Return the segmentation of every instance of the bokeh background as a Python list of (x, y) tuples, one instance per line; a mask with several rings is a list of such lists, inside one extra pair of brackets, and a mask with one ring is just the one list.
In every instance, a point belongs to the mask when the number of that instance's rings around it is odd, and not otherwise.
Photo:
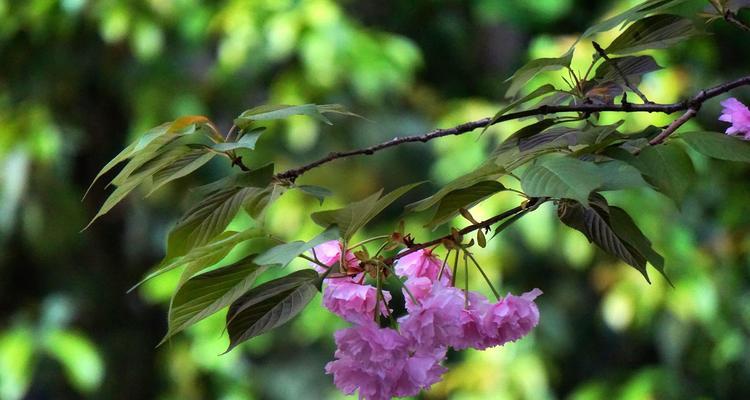
[[(99, 0), (0, 0), (0, 399), (343, 399), (322, 369), (333, 353), (332, 331), (346, 325), (315, 302), (289, 325), (220, 356), (227, 344), (222, 315), (207, 319), (155, 350), (166, 329), (166, 306), (178, 275), (166, 274), (128, 295), (124, 292), (163, 257), (165, 233), (190, 203), (187, 189), (233, 172), (225, 159), (213, 161), (196, 175), (173, 183), (147, 199), (136, 193), (85, 232), (80, 232), (107, 194), (101, 184), (81, 203), (82, 193), (97, 171), (131, 140), (150, 127), (186, 114), (206, 114), (225, 130), (242, 110), (261, 104), (341, 103), (372, 121), (338, 118), (332, 128), (299, 116), (275, 125), (245, 160), (252, 166), (274, 161), (278, 168), (293, 167), (336, 149), (348, 149), (491, 115), (503, 104), (504, 79), (531, 57), (557, 57), (595, 20), (636, 3), (632, 1), (535, 0), (531, 1), (489, 0), (336, 1), (330, 0)], [(591, 247), (582, 235), (557, 223), (551, 204), (529, 215), (476, 254), (503, 292), (519, 293), (538, 286), (546, 293), (538, 299), (542, 323), (529, 337), (498, 349), (451, 354), (446, 379), (421, 397), (428, 399), (737, 399), (750, 397), (750, 167), (690, 154), (698, 173), (682, 209), (655, 192), (637, 190), (608, 195), (610, 201), (628, 210), (666, 258), (673, 289), (653, 270), (650, 286), (635, 270)], [(308, 213), (418, 180), (431, 180), (368, 226), (367, 232), (380, 235), (395, 227), (404, 204), (430, 194), (446, 182), (478, 165), (495, 144), (527, 122), (512, 122), (491, 129), (480, 140), (476, 134), (395, 148), (372, 156), (339, 161), (305, 175), (300, 182), (326, 186), (336, 194), (322, 205), (298, 192), (288, 192), (270, 210), (266, 224), (277, 236), (307, 240), (318, 232)], [(653, 54), (665, 69), (645, 77), (642, 90), (653, 100), (669, 103), (706, 86), (749, 73), (748, 35), (719, 21), (705, 27), (711, 33)], [(515, 195), (502, 193), (472, 210), (477, 218), (517, 205)], [(712, 101), (690, 125), (697, 129), (720, 129), (718, 101)], [(668, 123), (665, 115), (627, 115), (625, 130)], [(418, 216), (407, 219), (409, 230), (423, 240), (443, 233), (425, 231)], [(590, 43), (580, 45), (573, 68), (584, 69), (590, 59)], [(689, 14), (707, 5), (695, 0), (675, 11)], [(612, 31), (596, 38), (605, 43), (616, 35)], [(561, 82), (548, 74), (535, 80)], [(233, 224), (251, 223), (242, 214)], [(747, 102), (748, 91), (733, 93)]]

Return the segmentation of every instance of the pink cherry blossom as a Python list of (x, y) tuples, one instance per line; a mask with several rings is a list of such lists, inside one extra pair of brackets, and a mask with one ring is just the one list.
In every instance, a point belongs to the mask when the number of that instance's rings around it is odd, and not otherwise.
[(491, 306), (486, 297), (476, 292), (469, 292), (469, 302), (468, 306), (461, 310), (461, 314), (459, 317), (460, 324), (462, 328), (462, 333), (458, 340), (454, 341), (453, 346), (456, 350), (471, 348), (482, 349), (487, 347), (487, 338), (483, 333), (483, 328), (482, 323), (487, 312)]
[(409, 342), (394, 329), (377, 327), (374, 323), (341, 330), (335, 333), (336, 346), (335, 360), (326, 364), (326, 372), (333, 375), (334, 383), (343, 393), (352, 394), (359, 389), (359, 399), (382, 400), (390, 399), (394, 396), (408, 396), (417, 394), (439, 380), (445, 369), (439, 365), (445, 355), (445, 349), (434, 349), (429, 352), (419, 352), (413, 353), (409, 351)]
[[(360, 324), (365, 324), (374, 320), (374, 313), (377, 302), (377, 288), (370, 285), (353, 282), (347, 279), (336, 278), (326, 279), (327, 284), (324, 290), (323, 297), (323, 305), (331, 311), (349, 322)], [(380, 301), (380, 313), (386, 316), (389, 312), (387, 305), (391, 298), (389, 291), (382, 291), (383, 297)]]
[(428, 277), (417, 277), (408, 279), (404, 283), (405, 289), (402, 291), (405, 299), (405, 304), (407, 311), (411, 313), (418, 308), (420, 302), (430, 295), (434, 283)]
[(401, 334), (410, 341), (418, 348), (430, 348), (455, 345), (460, 346), (463, 329), (461, 323), (460, 317), (465, 304), (465, 297), (462, 291), (454, 287), (443, 286), (439, 283), (434, 283), (429, 295), (420, 300), (420, 304), (412, 307), (407, 315), (399, 319)]
[[(332, 240), (314, 247), (313, 252), (318, 261), (330, 267), (340, 261), (341, 253), (343, 247), (342, 243), (336, 240)], [(346, 266), (342, 266), (342, 270), (352, 273), (361, 272), (362, 270), (356, 257), (351, 251), (347, 251), (345, 255), (345, 260)], [(320, 266), (312, 262), (312, 266), (320, 273), (324, 273), (326, 270)]]
[(732, 125), (726, 130), (726, 134), (731, 135), (744, 135), (744, 140), (750, 140), (750, 109), (735, 98), (729, 98), (720, 103), (724, 107), (719, 120), (730, 123)]
[(486, 340), (481, 348), (503, 345), (508, 342), (517, 340), (529, 333), (539, 322), (539, 312), (537, 307), (533, 300), (542, 293), (540, 289), (535, 289), (520, 296), (516, 296), (509, 294), (499, 302), (494, 304), (487, 310), (482, 322), (481, 331)]
[[(437, 280), (438, 276), (443, 265), (443, 261), (438, 258), (428, 249), (422, 249), (406, 255), (398, 259), (395, 265), (395, 271), (397, 275), (407, 277), (407, 279), (425, 277), (433, 281)], [(440, 281), (446, 286), (451, 280), (451, 270), (446, 266), (443, 271)]]

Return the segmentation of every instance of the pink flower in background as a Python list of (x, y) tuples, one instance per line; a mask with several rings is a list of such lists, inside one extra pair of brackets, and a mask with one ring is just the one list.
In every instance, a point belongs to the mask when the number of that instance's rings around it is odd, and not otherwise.
[(429, 295), (420, 300), (421, 304), (411, 309), (407, 315), (399, 319), (400, 329), (403, 336), (412, 342), (416, 348), (431, 348), (457, 345), (461, 343), (462, 329), (460, 317), (465, 304), (464, 294), (459, 288), (443, 286), (439, 283), (434, 283)]
[[(374, 321), (374, 314), (377, 301), (377, 290), (374, 286), (353, 282), (345, 278), (332, 278), (326, 280), (327, 284), (324, 290), (323, 297), (323, 305), (332, 312), (338, 315), (347, 321), (359, 324), (365, 324)], [(383, 297), (380, 302), (380, 311), (382, 315), (387, 315), (389, 312), (386, 304), (392, 299), (390, 293), (386, 291), (382, 291)]]
[(735, 98), (729, 98), (721, 102), (723, 109), (719, 120), (730, 123), (732, 125), (726, 130), (726, 134), (731, 135), (744, 135), (744, 140), (750, 140), (750, 111), (747, 106), (746, 106)]
[[(318, 260), (322, 263), (330, 267), (340, 260), (342, 248), (342, 243), (336, 240), (332, 240), (314, 247), (313, 251)], [(351, 251), (347, 251), (345, 257), (346, 266), (341, 269), (350, 272), (361, 272), (362, 270), (356, 257)], [(313, 263), (312, 265), (314, 269), (320, 273), (324, 273), (326, 270), (318, 265)]]
[(419, 352), (413, 353), (409, 351), (409, 342), (394, 329), (386, 328), (379, 328), (373, 324), (369, 324), (341, 330), (335, 333), (336, 346), (335, 360), (326, 364), (326, 372), (333, 375), (335, 385), (346, 394), (352, 394), (359, 389), (359, 399), (378, 400), (386, 400), (396, 396), (408, 396), (417, 394), (439, 380), (445, 369), (439, 365), (445, 355), (445, 349), (434, 349), (428, 352)]
[[(443, 264), (444, 263), (427, 249), (421, 249), (398, 259), (395, 265), (395, 271), (397, 275), (407, 277), (407, 279), (425, 277), (433, 281), (437, 280), (439, 274)], [(446, 266), (441, 277), (441, 283), (447, 285), (451, 280), (451, 270)]]
[(484, 348), (495, 346), (502, 345), (508, 342), (517, 340), (529, 333), (539, 322), (539, 314), (538, 309), (533, 300), (542, 293), (540, 289), (535, 289), (520, 296), (516, 296), (509, 294), (497, 303), (492, 305), (487, 311), (482, 324), (482, 333), (486, 339)]

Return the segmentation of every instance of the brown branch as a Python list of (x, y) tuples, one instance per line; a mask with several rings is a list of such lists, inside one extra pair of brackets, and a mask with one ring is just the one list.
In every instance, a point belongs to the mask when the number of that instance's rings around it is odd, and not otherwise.
[(734, 25), (740, 29), (747, 32), (750, 32), (750, 26), (749, 26), (743, 22), (738, 19), (736, 14), (730, 10), (728, 10), (723, 14), (723, 18), (728, 22)]
[[(641, 99), (644, 103), (649, 104), (653, 104), (637, 87), (630, 82), (626, 75), (615, 61), (612, 61), (606, 53), (604, 49), (596, 42), (592, 42), (593, 46), (598, 53), (606, 62), (610, 63), (615, 70), (622, 78), (625, 85)], [(625, 102), (626, 97), (623, 97), (623, 102)]]
[(651, 145), (656, 145), (661, 143), (681, 126), (696, 115), (699, 109), (695, 107), (691, 107), (680, 117), (671, 123), (658, 135), (648, 142)]
[(699, 109), (703, 102), (741, 86), (750, 85), (750, 76), (746, 76), (705, 90), (703, 90), (691, 98), (677, 103), (661, 104), (654, 103), (644, 104), (589, 104), (567, 105), (545, 105), (531, 109), (506, 114), (494, 119), (489, 117), (474, 121), (463, 123), (452, 128), (438, 129), (419, 135), (397, 137), (382, 143), (360, 149), (340, 152), (333, 152), (322, 158), (305, 165), (279, 173), (275, 177), (280, 180), (285, 180), (293, 182), (300, 176), (310, 170), (338, 159), (361, 155), (370, 155), (381, 150), (407, 143), (418, 142), (427, 142), (434, 139), (446, 136), (463, 134), (501, 122), (532, 116), (545, 115), (570, 112), (586, 113), (603, 112), (656, 112), (668, 114), (693, 108)]
[[(530, 208), (536, 208), (543, 203), (550, 199), (542, 196), (542, 198), (532, 198), (520, 205), (488, 219), (465, 227), (458, 231), (458, 235), (462, 236), (480, 229), (488, 228), (494, 224)], [(440, 244), (445, 240), (452, 240), (454, 234), (449, 234), (427, 242), (410, 245), (406, 250), (384, 260), (383, 263), (390, 265), (396, 260), (419, 250)]]

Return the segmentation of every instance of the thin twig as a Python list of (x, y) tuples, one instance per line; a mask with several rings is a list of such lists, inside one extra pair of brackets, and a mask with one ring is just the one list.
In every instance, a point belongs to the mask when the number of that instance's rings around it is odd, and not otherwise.
[(656, 145), (661, 143), (668, 137), (672, 134), (681, 126), (696, 115), (698, 111), (698, 108), (691, 107), (680, 117), (671, 123), (658, 135), (648, 142), (651, 145)]
[(644, 104), (588, 104), (566, 105), (544, 105), (531, 109), (505, 114), (495, 119), (489, 117), (464, 123), (448, 129), (438, 129), (419, 135), (397, 137), (382, 143), (359, 149), (341, 152), (333, 152), (322, 158), (305, 165), (279, 173), (275, 177), (279, 180), (294, 181), (300, 176), (310, 170), (338, 159), (361, 155), (370, 155), (381, 150), (407, 143), (416, 142), (426, 142), (438, 138), (451, 135), (460, 135), (481, 128), (502, 122), (532, 116), (553, 114), (569, 112), (590, 113), (599, 112), (656, 112), (668, 114), (693, 108), (699, 108), (699, 105), (708, 100), (741, 86), (750, 85), (750, 76), (747, 76), (704, 90), (691, 98), (677, 103), (661, 104), (654, 103)]
[[(633, 92), (640, 97), (642, 101), (646, 104), (653, 104), (637, 87), (630, 82), (626, 75), (619, 66), (616, 61), (612, 61), (603, 48), (596, 42), (592, 42), (593, 46), (600, 56), (607, 62), (612, 65), (615, 70), (622, 78), (625, 85)], [(625, 97), (623, 97), (623, 101), (625, 101)]]
[(749, 26), (743, 22), (738, 19), (735, 13), (730, 10), (728, 10), (724, 13), (723, 17), (726, 21), (734, 25), (740, 29), (747, 32), (750, 32), (750, 26)]

